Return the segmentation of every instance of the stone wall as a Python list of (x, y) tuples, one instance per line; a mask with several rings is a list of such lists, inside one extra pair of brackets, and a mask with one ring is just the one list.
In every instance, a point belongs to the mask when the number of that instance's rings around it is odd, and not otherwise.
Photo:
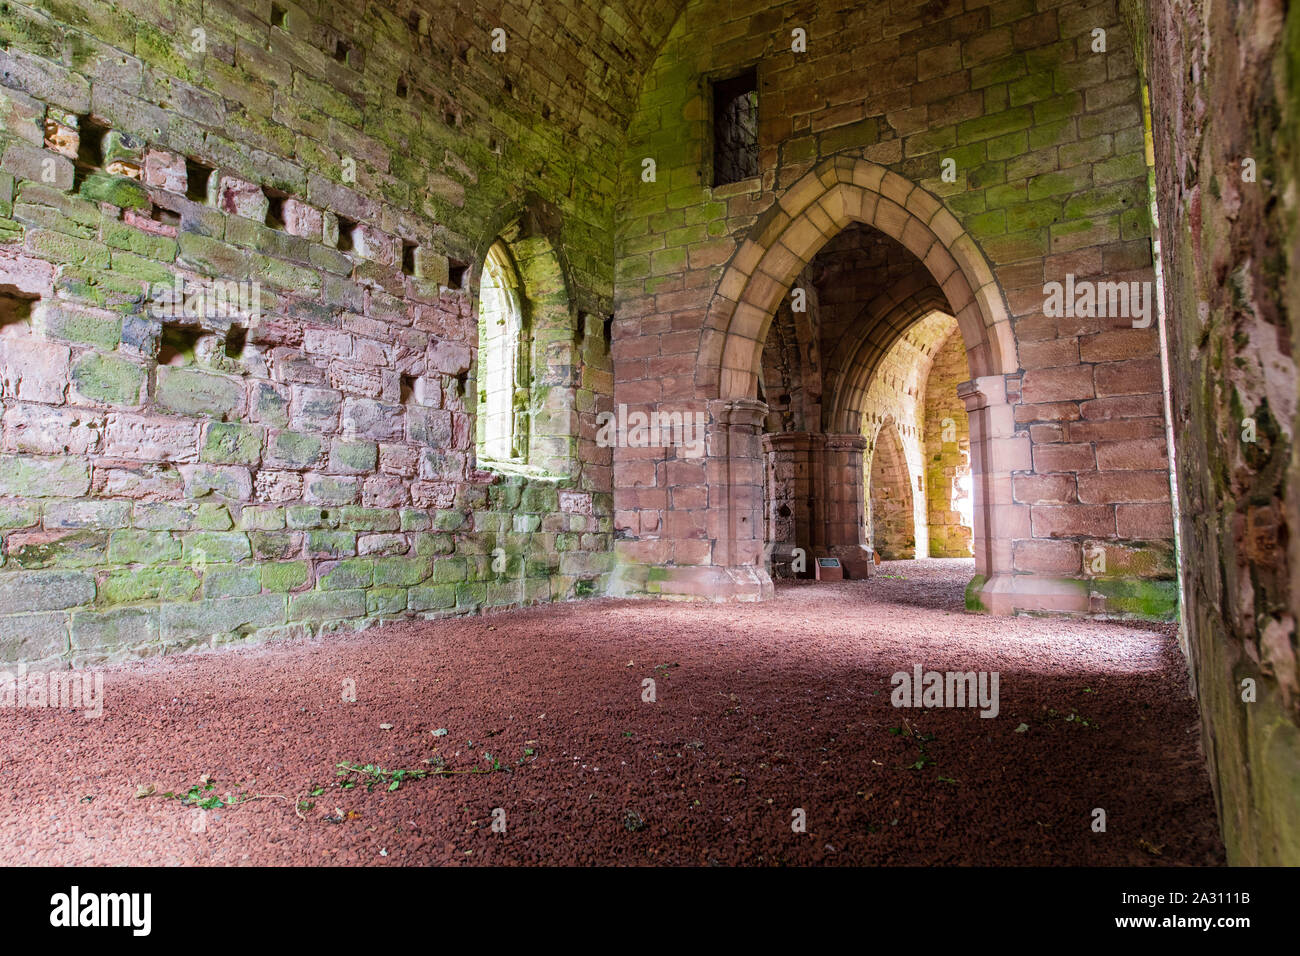
[(1187, 0), (1157, 0), (1149, 5), (1126, 2), (1125, 9), (1146, 44), (1145, 70), (1151, 89), (1161, 241), (1163, 245), (1182, 542), (1186, 637), (1229, 862), (1237, 864), (1300, 864), (1300, 670), (1297, 666), (1296, 605), (1300, 547), (1300, 466), (1295, 435), (1300, 381), (1295, 364), (1300, 311), (1300, 231), (1297, 227), (1300, 151), (1300, 7), (1252, 0), (1229, 5)]
[[(593, 442), (595, 417), (613, 393), (604, 318), (611, 310), (613, 196), (617, 154), (641, 59), (650, 56), (673, 13), (573, 10), (570, 33), (516, 5), (464, 5), (437, 16), (410, 2), (8, 2), (0, 13), (0, 331), (3, 431), (0, 459), (0, 660), (79, 662), (164, 651), (200, 641), (302, 633), (323, 626), (560, 599), (603, 591), (612, 533), (610, 452)], [(532, 345), (537, 414), (550, 456), (569, 462), (559, 480), (479, 472), (474, 461), (475, 295), (483, 254), (504, 231), (554, 249), (557, 279), (527, 292), (559, 316)], [(194, 298), (163, 316), (158, 292), (179, 282), (194, 292), (219, 282), (257, 282), (257, 313), (233, 317)]]
[(925, 481), (927, 501), (929, 556), (943, 558), (970, 557), (972, 528), (959, 509), (957, 500), (962, 493), (959, 483), (964, 483), (966, 499), (969, 499), (970, 463), (969, 417), (957, 393), (957, 386), (969, 376), (967, 359), (960, 335), (954, 331), (938, 351), (930, 367), (924, 393)]

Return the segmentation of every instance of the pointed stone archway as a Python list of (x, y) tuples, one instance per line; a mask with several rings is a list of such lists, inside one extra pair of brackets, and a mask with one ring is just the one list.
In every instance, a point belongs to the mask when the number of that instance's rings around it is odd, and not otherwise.
[(911, 474), (895, 420), (890, 415), (878, 427), (871, 448), (867, 492), (870, 505), (870, 535), (872, 548), (883, 560), (912, 559), (917, 556), (917, 535), (914, 517), (915, 508)]
[[(941, 289), (964, 339), (972, 378), (958, 390), (969, 412), (975, 508), (975, 573), (967, 605), (1004, 614), (1019, 609), (1078, 610), (1079, 589), (1012, 573), (1012, 541), (1029, 535), (1028, 507), (1012, 500), (1011, 471), (1031, 468), (1028, 437), (1016, 436), (1005, 376), (1018, 373), (1015, 341), (1006, 304), (983, 252), (936, 196), (881, 166), (848, 156), (826, 160), (790, 187), (741, 244), (719, 283), (702, 334), (696, 377), (697, 394), (711, 396), (712, 419), (728, 437), (711, 445), (712, 469), (718, 479), (712, 567), (673, 575), (676, 593), (715, 599), (760, 599), (770, 593), (771, 583), (763, 564), (762, 468), (755, 462), (733, 460), (735, 452), (757, 442), (736, 441), (737, 412), (755, 419), (744, 435), (761, 421), (763, 406), (755, 401), (763, 344), (776, 309), (799, 274), (830, 239), (852, 223), (863, 223), (900, 242), (923, 263)], [(861, 464), (858, 460), (857, 495), (862, 493)], [(703, 584), (697, 593), (692, 577)], [(846, 455), (841, 466), (852, 468)]]

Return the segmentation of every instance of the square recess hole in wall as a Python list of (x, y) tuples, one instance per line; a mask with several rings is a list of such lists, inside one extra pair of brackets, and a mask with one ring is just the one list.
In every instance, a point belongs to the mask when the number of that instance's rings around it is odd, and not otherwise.
[(448, 279), (448, 288), (455, 290), (460, 290), (465, 288), (466, 280), (469, 268), (469, 264), (455, 259), (449, 260)]
[(224, 351), (227, 357), (234, 360), (242, 360), (247, 343), (248, 329), (238, 324), (232, 324), (226, 334)]
[(402, 270), (403, 274), (414, 277), (418, 277), (417, 262), (417, 252), (419, 247), (417, 243), (411, 241), (403, 240), (402, 245)]
[(161, 206), (156, 203), (151, 203), (150, 208), (150, 219), (159, 224), (175, 228), (179, 228), (181, 222), (181, 218), (179, 213)]
[(109, 126), (98, 122), (88, 115), (78, 117), (78, 152), (74, 167), (74, 190), (79, 189), (81, 184), (89, 173), (99, 170), (104, 165), (103, 148), (104, 137), (110, 130)]
[(263, 191), (268, 200), (268, 204), (264, 224), (271, 228), (282, 231), (286, 229), (284, 209), (284, 204), (289, 194), (267, 187), (263, 187)]
[(39, 296), (24, 292), (11, 285), (0, 285), (0, 337), (19, 337), (28, 335), (31, 330), (31, 317), (34, 304), (39, 300)]
[(758, 99), (756, 70), (752, 68), (737, 76), (711, 82), (713, 113), (713, 185), (718, 186), (741, 181), (758, 175)]
[(196, 202), (207, 202), (210, 180), (215, 168), (191, 157), (187, 157), (185, 162), (187, 178), (186, 191), (187, 198)]
[(350, 252), (354, 251), (354, 231), (357, 227), (357, 222), (342, 216), (338, 216), (338, 235), (336, 247), (339, 251)]
[(157, 361), (158, 365), (181, 366), (195, 364), (199, 342), (203, 335), (202, 329), (195, 325), (185, 325), (177, 323), (164, 323), (162, 330)]

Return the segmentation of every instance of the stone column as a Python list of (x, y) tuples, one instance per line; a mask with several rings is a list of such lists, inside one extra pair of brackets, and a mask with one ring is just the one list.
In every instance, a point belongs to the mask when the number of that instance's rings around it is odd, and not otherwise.
[(958, 386), (958, 393), (966, 405), (969, 417), (973, 487), (974, 549), (977, 573), (967, 590), (967, 608), (1007, 615), (1018, 611), (1087, 612), (1090, 604), (1086, 583), (1043, 571), (1017, 568), (1015, 562), (1015, 542), (1032, 539), (1030, 505), (1017, 503), (1013, 495), (1013, 473), (1033, 473), (1029, 434), (1016, 432), (1013, 404), (1008, 400), (1006, 376), (984, 376)]
[(991, 503), (992, 477), (989, 473), (987, 441), (990, 436), (986, 413), (989, 405), (989, 395), (981, 389), (978, 379), (958, 384), (958, 395), (965, 404), (968, 416), (972, 471), (973, 527), (972, 547), (977, 579), (991, 577), (994, 565), (989, 532), (988, 509)]
[(768, 468), (768, 539), (777, 560), (796, 547), (804, 550), (809, 569), (814, 555), (834, 555), (844, 560), (869, 561), (871, 552), (865, 547), (863, 454), (868, 441), (859, 434), (836, 434), (789, 432), (762, 436)]
[(826, 503), (824, 527), (824, 550), (846, 561), (869, 561), (871, 556), (865, 542), (864, 453), (868, 443), (866, 438), (859, 434), (829, 434), (825, 436), (823, 459), (823, 499)]
[[(763, 402), (747, 400), (710, 400), (703, 460), (669, 462), (665, 473), (669, 475), (662, 538), (648, 542), (655, 548), (620, 549), (620, 561), (611, 579), (610, 592), (615, 595), (649, 594), (720, 602), (769, 600), (775, 594), (763, 557), (766, 527), (763, 504), (766, 469), (762, 439), (763, 423), (768, 410)], [(671, 475), (678, 472), (688, 475), (690, 485), (677, 485)], [(688, 492), (684, 497), (696, 507), (679, 504), (677, 490)]]
[(767, 462), (767, 540), (774, 565), (789, 564), (794, 548), (802, 549), (809, 568), (813, 549), (823, 547), (825, 532), (825, 502), (822, 497), (826, 435), (806, 432), (784, 432), (764, 435), (762, 440)]
[(766, 470), (762, 439), (763, 423), (768, 410), (766, 404), (755, 400), (742, 399), (709, 402), (710, 427), (707, 444), (706, 474), (709, 487), (718, 491), (720, 499), (711, 511), (709, 536), (713, 541), (713, 565), (720, 567), (743, 567), (761, 565), (766, 524), (763, 507)]

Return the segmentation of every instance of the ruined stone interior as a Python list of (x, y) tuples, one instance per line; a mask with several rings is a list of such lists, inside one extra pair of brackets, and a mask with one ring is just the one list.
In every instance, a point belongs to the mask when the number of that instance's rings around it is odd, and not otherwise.
[(839, 5), (765, 0), (465, 0), (9, 0), (0, 10), (0, 654), (4, 666), (87, 669), (219, 644), (290, 639), (554, 602), (609, 598), (727, 604), (778, 601), (814, 577), (817, 558), (839, 558), (851, 586), (872, 588), (878, 560), (946, 559), (969, 583), (950, 620), (958, 646), (966, 614), (1176, 623), (1229, 863), (1300, 863), (1300, 696), (1295, 603), (1300, 552), (1294, 341), (1300, 307), (1300, 10), (1279, 0), (906, 0)]

